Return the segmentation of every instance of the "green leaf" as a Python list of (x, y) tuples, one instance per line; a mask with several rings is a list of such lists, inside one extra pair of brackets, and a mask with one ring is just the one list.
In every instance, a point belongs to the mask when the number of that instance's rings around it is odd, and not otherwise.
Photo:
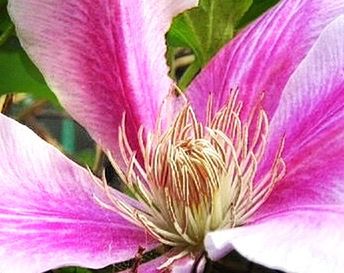
[(228, 41), (233, 37), (236, 24), (242, 17), (252, 4), (252, 0), (200, 0), (199, 6), (188, 11), (175, 18), (167, 37), (170, 44), (174, 46), (190, 47), (194, 52), (199, 62), (203, 65)]
[[(196, 73), (193, 76), (209, 61), (211, 57), (215, 55), (218, 50), (231, 39), (233, 38), (237, 24), (242, 17), (244, 15), (251, 5), (253, 0), (200, 0), (199, 6), (188, 11), (176, 17), (174, 20), (170, 30), (167, 35), (168, 44), (174, 47), (187, 47), (192, 49), (196, 57), (196, 61), (198, 68), (193, 67), (192, 71)], [(188, 80), (193, 78), (188, 75)]]
[(22, 92), (31, 94), (34, 98), (45, 99), (57, 106), (59, 105), (56, 97), (48, 87), (39, 71), (31, 61), (21, 47), (16, 37), (12, 36), (0, 47), (0, 95), (11, 93), (17, 93)]

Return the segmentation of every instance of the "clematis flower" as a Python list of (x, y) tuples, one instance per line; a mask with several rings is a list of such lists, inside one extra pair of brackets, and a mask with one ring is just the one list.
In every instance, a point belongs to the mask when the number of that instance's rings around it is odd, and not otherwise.
[(283, 0), (221, 50), (194, 81), (183, 96), (176, 96), (173, 82), (168, 78), (164, 55), (165, 50), (164, 35), (174, 15), (197, 4), (196, 1), (73, 0), (9, 0), (9, 11), (23, 47), (42, 72), (47, 82), (67, 110), (107, 152), (118, 174), (135, 198), (129, 197), (113, 189), (43, 141), (27, 128), (4, 116), (0, 116), (0, 271), (4, 273), (35, 273), (67, 265), (99, 268), (136, 257), (163, 244), (171, 248), (161, 257), (140, 265), (134, 262), (132, 272), (184, 272), (201, 271), (200, 259), (205, 251), (210, 259), (216, 260), (235, 249), (247, 258), (270, 267), (290, 272), (341, 272), (344, 265), (341, 255), (344, 251), (344, 124), (343, 120), (344, 84), (344, 2), (340, 0)]

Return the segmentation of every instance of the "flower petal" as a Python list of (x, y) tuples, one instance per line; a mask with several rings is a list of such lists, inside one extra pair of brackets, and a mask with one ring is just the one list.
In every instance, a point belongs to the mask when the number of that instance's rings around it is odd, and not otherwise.
[(231, 89), (239, 87), (240, 91), (239, 97), (243, 104), (243, 114), (247, 113), (259, 100), (263, 91), (265, 94), (263, 104), (270, 118), (277, 107), (282, 91), (290, 76), (307, 53), (325, 26), (335, 18), (344, 12), (344, 2), (340, 0), (290, 0), (281, 2), (241, 33), (220, 52), (193, 82), (186, 93), (197, 111), (198, 118), (205, 119), (204, 109), (206, 109), (209, 92), (213, 93), (214, 101), (213, 106), (215, 111), (223, 105), (229, 94)]
[(344, 16), (340, 16), (326, 27), (306, 57), (301, 63), (288, 82), (282, 95), (279, 108), (277, 109), (271, 122), (271, 135), (268, 141), (270, 148), (274, 148), (281, 137), (286, 136), (284, 156), (287, 167), (287, 175), (275, 188), (269, 198), (250, 220), (250, 224), (243, 227), (216, 232), (208, 235), (205, 242), (209, 255), (214, 259), (220, 258), (234, 247), (247, 258), (270, 267), (290, 272), (342, 272), (344, 263), (340, 255), (344, 250), (341, 242), (344, 238), (343, 226), (344, 222), (344, 174), (343, 170), (344, 162), (343, 156), (344, 152), (343, 94), (344, 86), (344, 46), (341, 38), (344, 34)]
[(160, 104), (169, 91), (171, 82), (167, 75), (168, 70), (164, 56), (165, 52), (165, 43), (164, 36), (174, 15), (197, 4), (197, 0), (167, 0), (163, 1), (107, 0), (9, 0), (9, 13), (16, 26), (16, 30), (23, 47), (42, 72), (49, 86), (58, 96), (62, 104), (72, 116), (88, 130), (91, 135), (107, 149), (117, 154), (118, 128), (124, 111), (127, 115), (128, 137), (135, 148), (138, 128), (142, 125), (149, 129), (154, 127)]
[(274, 149), (278, 141), (285, 135), (284, 157), (287, 167), (287, 175), (276, 187), (262, 207), (250, 220), (250, 225), (230, 230), (225, 230), (209, 234), (205, 241), (206, 247), (212, 259), (217, 259), (224, 255), (234, 247), (247, 258), (270, 267), (290, 272), (341, 272), (344, 265), (340, 255), (344, 250), (340, 242), (343, 241), (344, 233), (341, 228), (344, 223), (344, 174), (343, 170), (344, 138), (343, 107), (344, 74), (344, 48), (341, 38), (344, 33), (344, 17), (340, 16), (325, 28), (312, 48), (289, 80), (282, 95), (279, 108), (277, 109), (271, 122), (271, 135), (268, 141), (270, 149)]
[(0, 114), (0, 152), (1, 156), (0, 173), (0, 272), (13, 273), (20, 273), (24, 270), (28, 273), (35, 273), (62, 266), (75, 265), (93, 268), (99, 268), (114, 262), (134, 257), (140, 246), (147, 248), (152, 248), (156, 244), (144, 231), (125, 220), (120, 215), (102, 208), (96, 201), (95, 196), (106, 202), (106, 198), (102, 190), (92, 179), (88, 172), (68, 159), (56, 149), (44, 142), (29, 129)]
[(278, 214), (272, 215), (253, 224), (237, 228), (217, 231), (206, 235), (205, 244), (209, 256), (213, 259), (218, 259), (225, 255), (232, 246), (247, 258), (253, 261), (275, 269), (279, 269), (287, 272), (310, 273), (320, 273), (324, 272), (339, 273), (343, 271), (344, 261), (341, 256), (344, 251), (344, 232), (343, 228), (344, 222), (344, 206), (338, 207), (318, 207), (300, 208), (294, 211), (282, 212)]
[(204, 256), (201, 257), (200, 260), (196, 261), (194, 260), (196, 259), (189, 256), (186, 257), (181, 259), (177, 261), (171, 266), (172, 268), (172, 273), (203, 273), (205, 268), (206, 260)]
[(332, 129), (343, 124), (340, 118), (344, 113), (343, 109), (344, 97), (344, 43), (340, 37), (344, 34), (344, 15), (334, 20), (322, 33), (306, 57), (299, 66), (288, 82), (281, 98), (279, 106), (271, 122), (270, 128), (272, 141), (284, 134), (286, 139), (285, 154), (289, 157), (297, 153), (300, 148), (327, 133), (327, 129)]
[(270, 150), (273, 150), (279, 140), (284, 136), (285, 140), (283, 157), (287, 167), (287, 173), (285, 177), (275, 188), (270, 197), (258, 213), (270, 213), (275, 210), (296, 206), (314, 204), (344, 204), (344, 118), (344, 44), (342, 38), (344, 34), (344, 16), (340, 16), (325, 29), (307, 56), (302, 62), (289, 81), (281, 98), (281, 102), (270, 124), (271, 135), (268, 141)]

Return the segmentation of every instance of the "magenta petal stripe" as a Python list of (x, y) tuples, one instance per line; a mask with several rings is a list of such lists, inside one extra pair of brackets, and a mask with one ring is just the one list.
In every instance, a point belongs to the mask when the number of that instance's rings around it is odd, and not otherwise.
[(314, 45), (289, 80), (282, 95), (279, 106), (271, 122), (271, 133), (268, 143), (274, 148), (274, 144), (283, 134), (286, 138), (284, 153), (288, 174), (274, 187), (271, 195), (245, 226), (210, 233), (206, 236), (205, 243), (206, 250), (212, 259), (218, 259), (234, 248), (249, 259), (267, 266), (288, 272), (311, 273), (329, 272), (338, 273), (343, 272), (344, 262), (342, 258), (344, 234), (344, 162), (343, 158), (344, 148), (343, 97), (344, 83), (344, 46), (342, 38), (344, 34), (344, 16), (340, 16), (325, 28)]
[(289, 158), (297, 154), (299, 149), (312, 142), (322, 138), (322, 134), (326, 134), (330, 131), (342, 126), (343, 122), (344, 88), (344, 44), (341, 38), (344, 33), (344, 14), (336, 19), (325, 28), (305, 58), (300, 64), (289, 80), (282, 95), (279, 106), (271, 122), (270, 129), (271, 132), (270, 141), (274, 141), (282, 135), (286, 136), (285, 153), (285, 157)]
[(132, 258), (136, 253), (139, 247), (151, 248), (157, 244), (141, 229), (133, 225), (117, 214), (106, 210), (99, 206), (95, 200), (95, 196), (106, 202), (103, 191), (95, 184), (88, 172), (68, 159), (57, 150), (45, 142), (24, 126), (0, 114), (0, 152), (1, 156), (0, 173), (0, 272), (7, 273), (38, 273), (54, 268), (69, 265), (76, 265), (93, 268), (100, 268), (112, 263)]
[(170, 24), (173, 16), (184, 10), (197, 4), (196, 0), (137, 1), (130, 0), (10, 0), (8, 9), (23, 47), (42, 72), (48, 84), (57, 95), (63, 105), (72, 116), (87, 129), (92, 136), (107, 149), (117, 153), (118, 127), (124, 111), (127, 111), (128, 137), (135, 148), (136, 142), (136, 133), (140, 124), (150, 129), (154, 126), (159, 107), (164, 97), (168, 94), (171, 82), (167, 75), (168, 70), (164, 56), (165, 52), (165, 44), (164, 35)]
[(279, 102), (280, 96), (289, 78), (300, 62), (305, 56), (321, 32), (331, 21), (344, 12), (344, 1), (340, 0), (281, 0), (279, 4), (241, 33), (218, 54), (193, 82), (187, 92), (189, 98), (197, 111), (197, 115), (201, 118), (205, 118), (203, 110), (206, 106), (209, 92), (214, 94), (214, 112), (221, 106), (227, 98), (230, 89), (240, 87), (240, 98), (244, 105), (244, 114), (249, 111), (264, 90), (265, 95), (263, 104), (269, 117), (272, 116)]
[(282, 208), (287, 209), (302, 205), (319, 204), (344, 204), (344, 198), (344, 73), (344, 45), (342, 37), (344, 36), (344, 15), (339, 17), (326, 27), (306, 57), (301, 63), (288, 82), (281, 98), (280, 105), (275, 114), (270, 126), (271, 134), (268, 141), (272, 150), (283, 134), (285, 138), (284, 159), (287, 166), (287, 174), (283, 180), (279, 182), (271, 196), (261, 209), (261, 213), (269, 213)]

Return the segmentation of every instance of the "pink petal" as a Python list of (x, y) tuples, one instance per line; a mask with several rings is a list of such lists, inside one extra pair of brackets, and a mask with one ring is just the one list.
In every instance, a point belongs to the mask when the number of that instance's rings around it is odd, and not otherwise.
[(96, 185), (88, 172), (65, 157), (59, 151), (43, 141), (27, 128), (0, 114), (0, 152), (1, 156), (0, 173), (0, 272), (13, 273), (20, 273), (24, 270), (28, 273), (35, 273), (62, 266), (75, 265), (93, 268), (99, 268), (115, 262), (125, 260), (133, 257), (140, 246), (150, 249), (157, 244), (141, 229), (128, 222), (116, 213), (103, 209), (96, 201), (95, 196), (107, 202), (102, 189)]
[(270, 118), (278, 105), (281, 93), (288, 80), (326, 25), (339, 15), (344, 13), (344, 1), (340, 0), (284, 0), (245, 30), (235, 39), (231, 42), (220, 52), (194, 81), (188, 90), (187, 94), (197, 111), (197, 115), (201, 118), (205, 118), (204, 112), (210, 91), (214, 96), (214, 110), (219, 109), (227, 98), (232, 88), (240, 87), (240, 98), (244, 105), (244, 113), (250, 110), (264, 90), (265, 95), (263, 104)]
[(344, 16), (339, 16), (324, 29), (312, 48), (288, 81), (281, 97), (280, 104), (273, 117), (270, 128), (271, 134), (268, 140), (270, 151), (274, 149), (281, 137), (285, 136), (284, 158), (287, 166), (287, 175), (276, 187), (261, 209), (250, 220), (250, 224), (243, 227), (211, 233), (206, 237), (205, 244), (211, 259), (217, 259), (224, 255), (234, 247), (247, 258), (270, 267), (290, 272), (306, 273), (311, 272), (341, 272), (344, 264), (341, 254), (344, 250), (342, 242), (344, 238), (344, 183), (343, 160), (344, 150), (343, 96), (344, 84), (344, 45), (341, 38), (344, 34)]
[(180, 12), (197, 4), (197, 0), (167, 0), (161, 1), (107, 0), (9, 0), (9, 12), (16, 26), (17, 33), (24, 48), (42, 72), (49, 86), (58, 96), (62, 104), (73, 117), (86, 128), (92, 136), (106, 148), (117, 154), (118, 128), (123, 112), (127, 113), (128, 138), (135, 148), (138, 127), (142, 124), (149, 129), (154, 126), (161, 102), (168, 93), (170, 88), (171, 82), (167, 75), (168, 70), (164, 56), (166, 47), (164, 37), (173, 17)]
[(344, 252), (344, 244), (342, 243), (344, 239), (344, 206), (336, 207), (306, 207), (290, 212), (281, 212), (261, 220), (254, 224), (237, 228), (217, 231), (208, 234), (205, 240), (205, 245), (209, 256), (213, 259), (218, 259), (226, 254), (226, 249), (233, 247), (248, 259), (253, 261), (275, 269), (279, 269), (287, 272), (310, 273), (321, 273), (325, 272), (338, 273), (343, 272), (344, 262), (342, 255)]
[(316, 204), (344, 204), (344, 107), (344, 46), (342, 38), (344, 34), (344, 16), (340, 16), (325, 29), (307, 56), (301, 63), (289, 81), (282, 96), (280, 104), (271, 123), (271, 135), (268, 142), (272, 151), (277, 141), (285, 135), (284, 159), (287, 166), (287, 175), (275, 188), (273, 193), (261, 209), (260, 213), (270, 213), (275, 210), (303, 205)]
[[(196, 259), (189, 256), (175, 262), (172, 267), (172, 273), (203, 273), (204, 271), (206, 260), (204, 256), (199, 260), (197, 261), (194, 260)], [(197, 271), (192, 271), (195, 270)], [(195, 264), (196, 262), (196, 266)]]

